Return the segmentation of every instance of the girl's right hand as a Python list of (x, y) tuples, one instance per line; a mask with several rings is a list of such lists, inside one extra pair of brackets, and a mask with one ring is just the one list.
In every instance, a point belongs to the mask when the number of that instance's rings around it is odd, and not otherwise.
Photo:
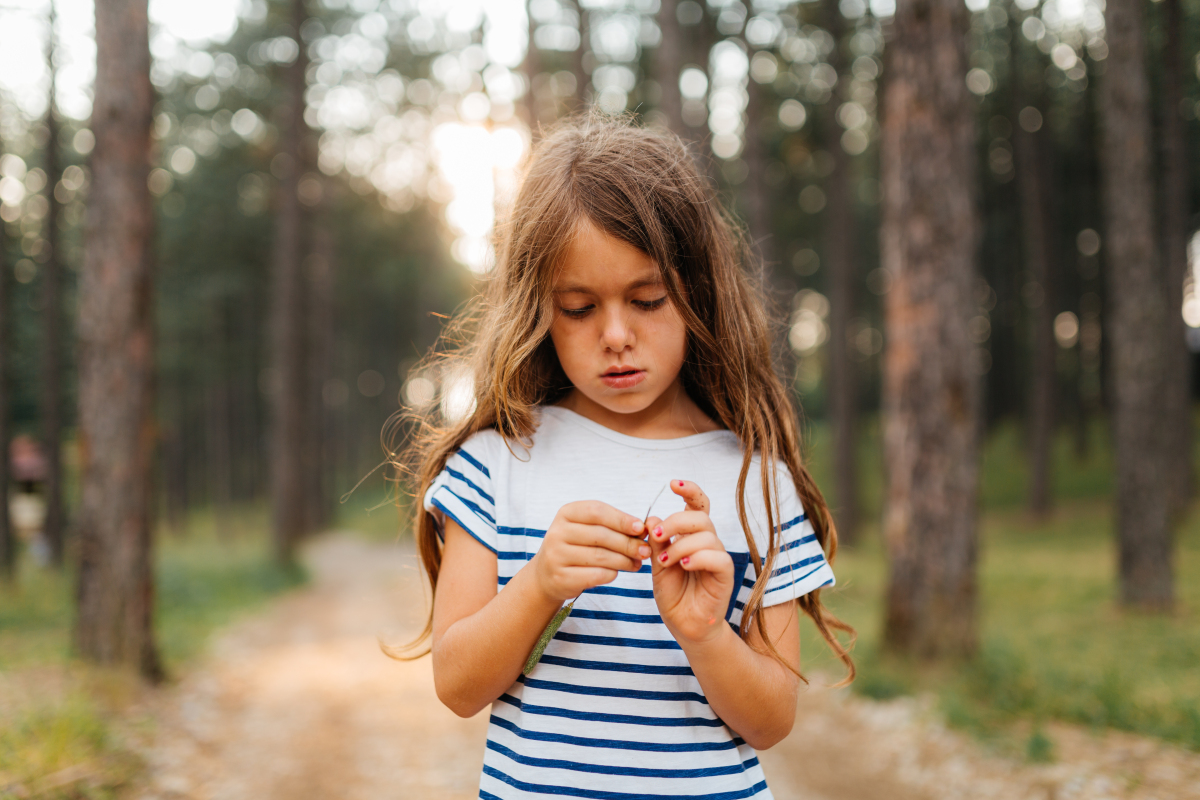
[(561, 508), (546, 533), (543, 543), (532, 561), (539, 587), (548, 596), (560, 602), (573, 599), (586, 589), (611, 582), (619, 571), (636, 572), (650, 555), (650, 548), (643, 539), (645, 532), (643, 521), (600, 501), (582, 501), (568, 504)]

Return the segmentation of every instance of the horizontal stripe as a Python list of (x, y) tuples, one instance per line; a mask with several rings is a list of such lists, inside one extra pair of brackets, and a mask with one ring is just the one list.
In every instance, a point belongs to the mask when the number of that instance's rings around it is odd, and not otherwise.
[(598, 586), (585, 590), (584, 594), (609, 595), (645, 599), (653, 599), (654, 595), (653, 590), (630, 589), (610, 586)]
[[(788, 584), (772, 589), (764, 595), (764, 600), (767, 596), (776, 595), (786, 592), (789, 589), (801, 583), (812, 574), (818, 572), (823, 567), (818, 567), (816, 570)], [(806, 589), (799, 593), (801, 595), (822, 588), (833, 585), (836, 581), (831, 577), (819, 585)]]
[(543, 655), (541, 663), (576, 669), (582, 669), (598, 671), (626, 672), (640, 674), (679, 675), (694, 676), (690, 667), (649, 665), (574, 659), (550, 655)]
[(483, 773), (523, 791), (541, 794), (586, 798), (590, 800), (742, 800), (750, 798), (766, 789), (765, 780), (746, 789), (726, 792), (688, 795), (675, 794), (665, 795), (640, 792), (636, 794), (530, 783), (518, 780), (490, 766), (484, 765)]
[(647, 752), (708, 752), (734, 749), (746, 743), (739, 736), (732, 739), (712, 742), (690, 742), (676, 743), (604, 739), (575, 736), (523, 729), (511, 721), (492, 713), (490, 723), (510, 732), (522, 739), (604, 749), (614, 749)]
[(770, 577), (774, 578), (800, 568), (819, 562), (824, 562), (824, 554), (819, 554), (784, 566), (773, 570)]
[(592, 686), (572, 684), (529, 678), (522, 676), (517, 681), (532, 689), (562, 692), (572, 694), (595, 696), (620, 697), (631, 699), (677, 702), (696, 702), (708, 705), (705, 695), (693, 692), (672, 692), (626, 689), (603, 686)]
[(619, 612), (577, 608), (572, 612), (572, 616), (581, 619), (588, 619), (614, 621), (648, 624), (662, 624), (662, 617), (656, 614), (646, 615), (634, 614)]
[(503, 526), (498, 526), (497, 531), (500, 535), (515, 536), (527, 536), (537, 538), (544, 538), (546, 531), (538, 529)]
[(488, 468), (464, 449), (461, 449), (457, 451), (456, 455), (460, 456), (478, 470), (486, 477), (491, 478)]
[(784, 552), (805, 544), (812, 543), (816, 543), (818, 540), (816, 534), (810, 534), (808, 535), (791, 541), (786, 543), (780, 547), (780, 552)]
[(567, 633), (561, 631), (556, 634), (554, 638), (573, 643), (615, 647), (626, 647), (646, 649), (681, 650), (680, 645), (674, 640), (661, 640), (630, 638), (623, 638)]
[(495, 519), (493, 515), (484, 509), (478, 504), (462, 496), (450, 489), (448, 485), (443, 485), (443, 489), (453, 495), (468, 508), (477, 515), (489, 522), (493, 529), (495, 526)]
[(504, 756), (521, 765), (546, 769), (557, 769), (597, 774), (651, 778), (696, 779), (743, 773), (759, 764), (758, 759), (754, 757), (740, 764), (734, 764), (717, 767), (686, 769), (658, 769), (582, 763), (557, 759), (548, 759), (522, 755), (494, 741), (487, 741), (487, 748)]
[(522, 560), (526, 561), (531, 560), (534, 554), (532, 554), (520, 551), (499, 551), (497, 554), (498, 559), (503, 560)]
[(455, 470), (447, 466), (446, 471), (450, 476), (466, 484), (490, 504), (494, 507), (495, 503), (494, 498), (462, 473)]
[(798, 516), (780, 525), (778, 529), (779, 532), (784, 532), (807, 519), (807, 515), (803, 513)]
[(636, 715), (587, 712), (555, 707), (526, 704), (520, 699), (506, 693), (499, 696), (498, 701), (507, 703), (527, 714), (603, 723), (657, 727), (723, 727), (724, 723), (720, 718), (696, 717), (651, 717)]
[(478, 541), (490, 551), (495, 554), (497, 550), (472, 530), (472, 526), (468, 525), (463, 520), (446, 506), (436, 495), (431, 501), (433, 505), (457, 523), (461, 528)]
[(767, 593), (773, 592), (793, 586), (800, 583), (823, 568), (827, 567), (826, 563), (822, 562), (821, 564), (798, 578), (795, 578), (787, 583), (776, 586), (770, 588)]

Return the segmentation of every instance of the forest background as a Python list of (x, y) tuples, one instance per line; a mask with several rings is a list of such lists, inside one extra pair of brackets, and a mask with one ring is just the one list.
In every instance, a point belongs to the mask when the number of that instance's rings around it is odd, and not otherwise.
[[(1200, 134), (1200, 6), (1188, 0), (901, 2), (886, 1), (522, 0), (251, 2), (187, 11), (157, 3), (145, 34), (112, 28), (114, 47), (149, 47), (144, 192), (152, 215), (134, 285), (151, 294), (142, 323), (153, 344), (137, 423), (152, 443), (142, 476), (141, 559), (104, 567), (82, 555), (116, 528), (86, 503), (88, 476), (116, 469), (80, 449), (89, 410), (122, 405), (82, 385), (96, 342), (80, 320), (124, 301), (81, 289), (105, 231), (95, 178), (104, 132), (91, 115), (100, 92), (136, 95), (130, 84), (101, 85), (91, 4), (10, 1), (0, 7), (0, 252), (6, 438), (38, 442), (33, 476), (11, 475), (14, 521), (0, 537), (6, 580), (0, 617), (0, 670), (80, 658), (161, 677), (196, 652), (205, 633), (239, 609), (304, 580), (295, 553), (308, 536), (335, 527), (405, 535), (386, 505), (394, 495), (378, 472), (343, 503), (338, 501), (382, 460), (381, 432), (401, 408), (459, 418), (474, 402), (470, 376), (427, 369), (419, 361), (492, 268), (491, 233), (542, 125), (588, 107), (679, 132), (745, 229), (777, 323), (780, 368), (791, 377), (812, 445), (806, 455), (838, 518), (845, 585), (829, 602), (860, 629), (861, 691), (878, 698), (940, 686), (951, 720), (986, 731), (1015, 719), (1058, 718), (1135, 730), (1200, 747), (1200, 623), (1200, 527), (1192, 510), (1200, 315), (1200, 242), (1196, 217)], [(134, 634), (88, 614), (155, 585), (159, 605)], [(906, 313), (924, 302), (934, 311), (928, 326)]]

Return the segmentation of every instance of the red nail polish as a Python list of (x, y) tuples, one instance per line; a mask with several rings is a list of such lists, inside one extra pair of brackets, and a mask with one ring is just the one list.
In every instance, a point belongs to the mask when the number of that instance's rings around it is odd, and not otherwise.
[(683, 487), (684, 485), (684, 481), (681, 480), (677, 482), (680, 487)]
[(657, 526), (654, 531), (655, 538), (661, 538), (663, 534), (661, 526)]
[(685, 565), (689, 563), (689, 557), (685, 557), (681, 559), (681, 563)]
[(664, 562), (665, 563), (668, 559), (668, 554), (664, 552), (660, 557), (660, 561)]

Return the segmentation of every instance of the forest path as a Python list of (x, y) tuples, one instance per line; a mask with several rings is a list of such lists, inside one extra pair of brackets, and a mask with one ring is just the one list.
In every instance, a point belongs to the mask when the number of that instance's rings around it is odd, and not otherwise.
[[(443, 707), (435, 697), (429, 658), (399, 663), (381, 655), (377, 637), (401, 643), (420, 630), (426, 613), (419, 568), (410, 543), (384, 545), (332, 534), (312, 543), (306, 553), (313, 583), (215, 636), (206, 659), (152, 701), (156, 720), (142, 749), (150, 770), (138, 800), (294, 800), (417, 798), (424, 800), (475, 799), (488, 713), (464, 721)], [(814, 684), (802, 693), (795, 730), (784, 742), (761, 755), (776, 800), (935, 800), (999, 798), (1200, 800), (1200, 757), (1149, 739), (1116, 734), (1099, 737), (1065, 726), (1049, 726), (1059, 761), (1036, 766), (986, 754), (966, 736), (945, 730), (922, 702), (910, 699), (874, 703)]]

